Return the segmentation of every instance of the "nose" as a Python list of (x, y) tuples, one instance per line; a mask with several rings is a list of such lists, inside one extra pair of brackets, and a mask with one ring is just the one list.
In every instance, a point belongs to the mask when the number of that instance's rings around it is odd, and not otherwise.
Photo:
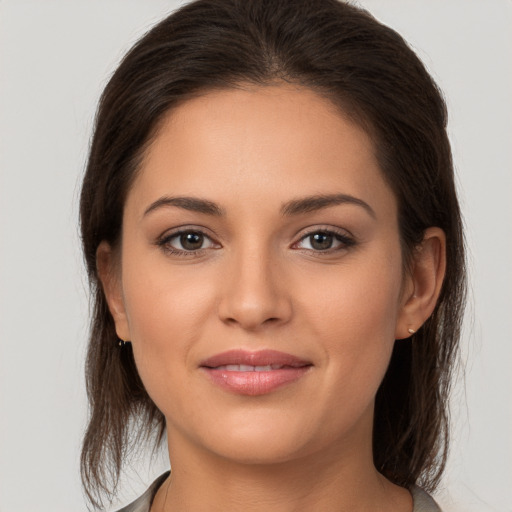
[(222, 295), (219, 306), (219, 317), (225, 323), (238, 326), (249, 331), (255, 331), (270, 325), (278, 325), (287, 323), (292, 316), (291, 290), (277, 264), (271, 257), (260, 252), (255, 252), (251, 254), (241, 255), (230, 262), (230, 267), (225, 276)]

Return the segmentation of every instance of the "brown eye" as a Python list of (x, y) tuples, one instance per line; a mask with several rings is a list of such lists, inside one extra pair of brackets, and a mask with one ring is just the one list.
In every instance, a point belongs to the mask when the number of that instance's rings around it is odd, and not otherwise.
[(199, 231), (189, 230), (191, 231), (181, 231), (162, 238), (162, 239), (157, 243), (171, 253), (184, 255), (189, 254), (198, 253), (203, 250), (210, 249), (218, 247), (210, 237)]
[(309, 242), (312, 249), (319, 250), (326, 250), (331, 248), (333, 244), (334, 238), (333, 234), (325, 233), (316, 233), (309, 236)]
[(184, 233), (179, 236), (179, 239), (181, 246), (184, 250), (191, 251), (198, 250), (202, 248), (204, 241), (204, 237), (201, 233), (187, 232), (189, 233)]
[(332, 231), (315, 231), (303, 236), (301, 240), (295, 245), (295, 248), (304, 249), (315, 252), (329, 252), (347, 249), (355, 244), (355, 240), (351, 237), (344, 234)]

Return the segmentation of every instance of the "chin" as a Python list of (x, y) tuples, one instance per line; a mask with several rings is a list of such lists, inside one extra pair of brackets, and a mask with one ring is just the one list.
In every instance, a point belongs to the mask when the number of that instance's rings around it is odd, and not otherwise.
[(199, 436), (195, 440), (196, 444), (202, 444), (204, 449), (222, 458), (236, 463), (250, 465), (269, 465), (283, 463), (310, 455), (316, 452), (321, 452), (324, 446), (336, 442), (337, 432), (325, 428), (325, 424), (318, 417), (316, 421), (310, 411), (309, 415), (299, 414), (294, 418), (292, 412), (283, 408), (280, 412), (270, 409), (255, 411), (246, 411), (241, 414), (226, 415), (223, 421), (217, 420), (214, 425), (209, 425), (208, 431), (198, 432)]
[(295, 459), (305, 454), (306, 448), (301, 440), (292, 439), (289, 432), (286, 437), (279, 435), (270, 436), (266, 435), (246, 437), (233, 436), (225, 440), (228, 441), (209, 448), (219, 456), (232, 462), (245, 465), (270, 465), (282, 463)]

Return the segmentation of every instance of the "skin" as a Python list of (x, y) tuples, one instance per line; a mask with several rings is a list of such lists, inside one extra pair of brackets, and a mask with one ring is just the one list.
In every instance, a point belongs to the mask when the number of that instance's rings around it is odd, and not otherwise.
[[(408, 338), (408, 328), (418, 329), (434, 308), (444, 273), (444, 235), (440, 229), (430, 228), (415, 254), (411, 272), (404, 274), (398, 227), (396, 198), (382, 177), (371, 140), (363, 130), (343, 117), (329, 102), (308, 89), (284, 85), (213, 91), (185, 103), (168, 113), (149, 149), (125, 203), (121, 246), (115, 250), (103, 242), (98, 249), (98, 267), (119, 337), (132, 342), (137, 367), (148, 392), (166, 418), (172, 477), (158, 492), (151, 511), (219, 510), (314, 511), (412, 511), (411, 494), (383, 478), (374, 468), (371, 447), (374, 398), (388, 364), (395, 339)], [(301, 379), (261, 396), (245, 396), (227, 391), (212, 383), (198, 366), (206, 357), (237, 348), (280, 350), (311, 362), (311, 368)], [(282, 206), (305, 197), (344, 194), (366, 203), (344, 202), (305, 212), (284, 215)], [(168, 204), (154, 205), (160, 198), (173, 196), (198, 198), (214, 202), (224, 214), (214, 215)], [(184, 252), (175, 228), (204, 232), (201, 249)], [(332, 248), (320, 251), (309, 235), (334, 231)]]

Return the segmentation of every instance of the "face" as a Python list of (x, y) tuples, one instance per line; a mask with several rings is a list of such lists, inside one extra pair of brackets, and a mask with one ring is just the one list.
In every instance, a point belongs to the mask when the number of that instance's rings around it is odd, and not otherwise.
[(307, 89), (287, 85), (216, 91), (186, 102), (168, 114), (146, 155), (125, 205), (120, 257), (115, 260), (117, 277), (108, 298), (119, 336), (132, 341), (136, 364), (147, 391), (166, 418), (171, 453), (193, 450), (247, 463), (284, 461), (307, 455), (370, 447), (374, 397), (387, 367), (394, 342), (403, 323), (405, 279), (403, 273), (395, 197), (381, 175), (370, 138), (359, 128), (342, 117), (329, 102)]

